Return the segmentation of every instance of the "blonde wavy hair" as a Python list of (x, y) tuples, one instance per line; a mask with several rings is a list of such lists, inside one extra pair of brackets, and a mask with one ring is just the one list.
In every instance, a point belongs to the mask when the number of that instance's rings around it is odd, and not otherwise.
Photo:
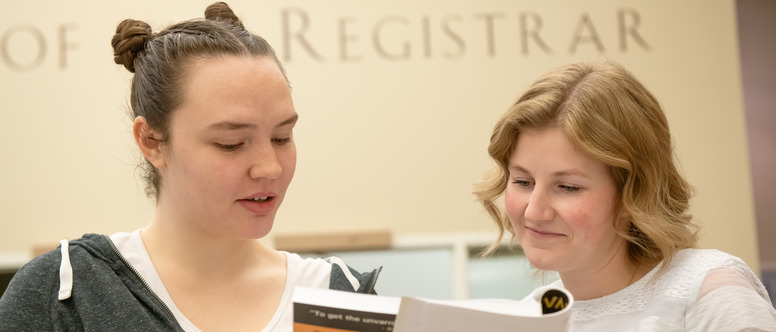
[(498, 165), (476, 187), (474, 194), (499, 228), (498, 240), (489, 249), (486, 254), (496, 249), (507, 230), (514, 239), (514, 231), (507, 216), (495, 202), (504, 193), (508, 180), (509, 161), (521, 132), (530, 129), (560, 128), (577, 147), (609, 166), (618, 190), (614, 215), (627, 214), (629, 225), (612, 225), (626, 241), (629, 258), (636, 264), (655, 264), (665, 260), (664, 268), (679, 249), (696, 247), (699, 229), (692, 221), (692, 215), (688, 213), (689, 201), (693, 194), (693, 189), (680, 173), (676, 165), (671, 135), (666, 117), (657, 100), (631, 73), (613, 61), (604, 60), (593, 62), (577, 62), (554, 69), (534, 82), (528, 89), (506, 112), (497, 123), (492, 133), (488, 152)]

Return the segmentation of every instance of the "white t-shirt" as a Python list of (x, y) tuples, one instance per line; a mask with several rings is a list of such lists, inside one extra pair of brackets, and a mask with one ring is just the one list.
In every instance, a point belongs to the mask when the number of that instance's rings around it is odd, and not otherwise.
[[(261, 331), (266, 332), (281, 331), (285, 332), (293, 330), (293, 318), (292, 297), (295, 286), (301, 286), (321, 288), (328, 288), (330, 279), (332, 263), (322, 259), (303, 258), (296, 254), (285, 252), (280, 252), (286, 255), (287, 261), (287, 276), (285, 288), (277, 310), (268, 324)], [(169, 308), (182, 328), (188, 332), (201, 332), (176, 306), (166, 289), (151, 260), (140, 236), (140, 229), (130, 233), (117, 233), (109, 236), (124, 257), (140, 275), (151, 289)]]
[[(571, 331), (761, 331), (776, 331), (776, 312), (762, 283), (741, 259), (718, 250), (684, 249), (677, 253), (664, 274), (655, 278), (659, 265), (637, 282), (616, 293), (596, 299), (574, 302), (569, 325)], [(551, 285), (558, 287), (563, 287), (560, 279)]]

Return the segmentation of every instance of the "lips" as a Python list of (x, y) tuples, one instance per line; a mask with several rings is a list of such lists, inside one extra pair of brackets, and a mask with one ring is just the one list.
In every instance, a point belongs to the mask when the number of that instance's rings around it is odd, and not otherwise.
[(240, 205), (250, 212), (254, 214), (265, 214), (275, 209), (276, 195), (273, 193), (258, 193), (250, 196), (239, 200)]
[(539, 229), (526, 226), (523, 227), (530, 232), (533, 235), (543, 237), (560, 237), (565, 236), (564, 234), (551, 232), (549, 231)]

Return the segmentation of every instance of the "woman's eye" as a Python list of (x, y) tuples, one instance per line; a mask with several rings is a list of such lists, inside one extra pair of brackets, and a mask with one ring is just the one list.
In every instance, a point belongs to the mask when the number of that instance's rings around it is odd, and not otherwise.
[(529, 187), (531, 184), (531, 182), (526, 180), (513, 180), (512, 183), (519, 185), (517, 186), (525, 187)]
[(565, 185), (560, 185), (561, 190), (568, 192), (576, 192), (580, 190), (580, 188), (575, 186)]
[(237, 149), (243, 145), (243, 143), (233, 144), (225, 144), (215, 143), (216, 146), (220, 149), (228, 152), (237, 150)]
[(272, 142), (279, 145), (283, 145), (291, 141), (291, 137), (287, 137), (285, 138), (274, 138), (273, 137)]

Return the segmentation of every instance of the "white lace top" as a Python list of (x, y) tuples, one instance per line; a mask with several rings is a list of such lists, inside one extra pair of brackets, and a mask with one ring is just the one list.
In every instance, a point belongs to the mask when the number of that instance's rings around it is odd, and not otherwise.
[[(571, 312), (569, 331), (776, 331), (776, 312), (763, 285), (757, 277), (741, 259), (717, 250), (686, 249), (678, 252), (665, 273), (655, 279), (659, 266), (654, 269), (637, 282), (616, 293), (596, 299), (575, 302)], [(552, 284), (557, 287), (563, 287), (560, 280)]]

